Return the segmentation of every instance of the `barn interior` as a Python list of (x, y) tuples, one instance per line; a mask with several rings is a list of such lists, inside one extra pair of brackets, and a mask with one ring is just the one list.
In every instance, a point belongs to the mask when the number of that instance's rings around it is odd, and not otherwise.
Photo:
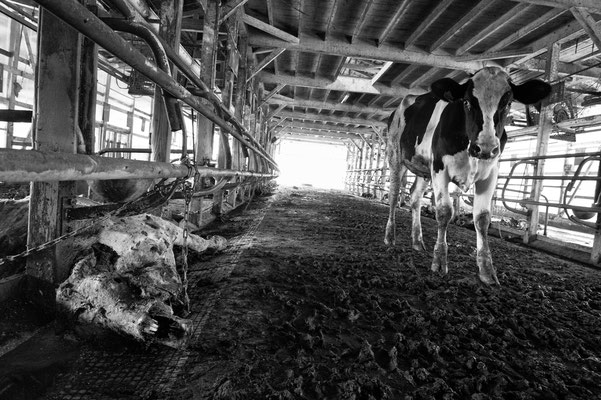
[[(593, 0), (0, 0), (0, 399), (592, 399), (601, 397), (601, 217), (601, 3)], [(405, 204), (398, 211), (398, 240), (394, 247), (384, 245), (391, 173), (386, 156), (389, 117), (407, 95), (427, 93), (432, 83), (445, 77), (461, 82), (488, 65), (503, 68), (516, 85), (536, 78), (552, 84), (551, 96), (535, 106), (513, 103), (505, 126), (509, 140), (499, 160), (500, 173), (492, 205), (491, 247), (501, 286), (491, 288), (478, 282), (475, 259), (476, 237), (472, 220), (473, 190), (453, 192), (454, 219), (449, 229), (449, 274), (443, 276), (429, 271), (437, 227), (429, 192), (423, 201), (425, 253), (411, 249), (411, 217)], [(411, 173), (401, 187), (401, 198), (408, 198), (414, 177)]]

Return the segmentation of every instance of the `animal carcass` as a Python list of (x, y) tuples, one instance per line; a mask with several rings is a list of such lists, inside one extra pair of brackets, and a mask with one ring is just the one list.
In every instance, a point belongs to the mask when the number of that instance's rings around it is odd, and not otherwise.
[[(146, 214), (130, 217), (106, 219), (94, 232), (78, 238), (74, 246), (82, 255), (77, 260), (69, 277), (57, 290), (57, 305), (79, 325), (95, 333), (106, 329), (132, 337), (140, 341), (157, 342), (177, 348), (185, 343), (190, 331), (190, 321), (183, 318), (181, 311), (186, 296), (185, 287), (177, 270), (174, 246), (184, 246), (183, 230), (174, 224), (155, 216)], [(186, 238), (190, 251), (203, 252), (210, 249), (221, 250), (226, 246), (226, 239), (217, 236), (207, 239), (191, 234)]]

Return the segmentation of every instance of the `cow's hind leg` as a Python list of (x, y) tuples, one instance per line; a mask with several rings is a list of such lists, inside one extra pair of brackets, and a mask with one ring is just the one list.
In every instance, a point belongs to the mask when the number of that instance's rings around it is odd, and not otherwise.
[(384, 242), (388, 245), (396, 245), (396, 219), (395, 221), (396, 210), (399, 198), (399, 193), (401, 180), (408, 169), (400, 163), (400, 160), (395, 160), (395, 163), (389, 161), (390, 169), (389, 205), (389, 216), (385, 232)]
[(433, 259), (431, 269), (435, 272), (439, 271), (443, 274), (448, 273), (447, 256), (447, 246), (446, 235), (448, 225), (453, 215), (453, 209), (451, 200), (448, 189), (449, 180), (445, 172), (437, 174), (433, 174), (432, 184), (436, 205), (436, 216), (438, 229), (436, 242), (433, 254)]
[(487, 179), (475, 182), (475, 193), (473, 209), (473, 216), (475, 228), (477, 236), (477, 263), (479, 270), (479, 277), (482, 282), (486, 284), (499, 284), (495, 268), (493, 265), (488, 240), (488, 230), (491, 219), (491, 202), (496, 186), (498, 170), (495, 167)]
[(417, 176), (412, 188), (411, 199), (412, 223), (412, 248), (419, 251), (426, 250), (423, 240), (421, 221), (421, 211), (423, 195), (429, 183), (423, 178)]

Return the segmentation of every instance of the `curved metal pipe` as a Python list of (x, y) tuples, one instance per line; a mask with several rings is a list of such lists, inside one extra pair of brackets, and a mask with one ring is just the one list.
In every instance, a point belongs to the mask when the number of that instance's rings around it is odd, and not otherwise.
[[(592, 161), (601, 161), (601, 157), (597, 156), (590, 156), (581, 161), (571, 180), (564, 191), (563, 196), (563, 205), (569, 205), (567, 198), (567, 194), (574, 188), (574, 185), (578, 178), (585, 164)], [(570, 221), (595, 229), (597, 228), (597, 224), (595, 223), (588, 222), (576, 216), (572, 208), (572, 215), (568, 212), (568, 208), (564, 206), (563, 208)], [(597, 205), (594, 202), (593, 205)]]
[(534, 161), (523, 160), (513, 165), (510, 171), (508, 176), (505, 181), (501, 194), (502, 202), (505, 208), (517, 214), (527, 215), (527, 212), (510, 206), (506, 204), (505, 197), (505, 193), (507, 189), (509, 182), (513, 177), (513, 174), (518, 165), (525, 164), (534, 165)]
[[(101, 21), (106, 23), (110, 28), (120, 31), (132, 34), (144, 40), (151, 49), (153, 53), (157, 66), (163, 71), (173, 77), (169, 63), (169, 58), (166, 53), (164, 44), (156, 34), (147, 26), (132, 20), (128, 20), (111, 18), (106, 18)], [(182, 129), (182, 119), (180, 115), (181, 110), (178, 106), (176, 98), (167, 92), (161, 89), (167, 112), (167, 116), (171, 127), (171, 131), (178, 131)]]
[[(219, 109), (222, 113), (221, 117), (227, 122), (231, 122), (241, 135), (247, 138), (256, 146), (260, 146), (258, 140), (253, 137), (235, 117), (231, 112), (213, 92), (209, 87), (193, 70), (191, 66), (182, 59), (177, 51), (163, 41), (163, 39), (157, 36), (169, 58), (175, 65), (192, 83), (198, 87), (199, 91), (193, 91), (193, 94), (204, 98), (211, 102), (214, 108)], [(135, 22), (146, 27), (152, 31), (152, 27), (143, 18), (143, 16), (136, 14), (135, 9), (125, 0), (110, 0), (110, 2), (120, 9), (125, 7)], [(248, 156), (245, 143), (241, 142), (245, 156)]]

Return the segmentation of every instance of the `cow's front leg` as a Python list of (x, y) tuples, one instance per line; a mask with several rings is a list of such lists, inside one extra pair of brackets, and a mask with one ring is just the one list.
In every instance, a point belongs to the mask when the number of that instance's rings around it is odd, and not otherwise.
[(491, 202), (496, 186), (498, 171), (498, 167), (495, 166), (486, 180), (477, 181), (475, 184), (475, 193), (473, 211), (474, 224), (477, 236), (477, 263), (479, 270), (479, 277), (482, 282), (489, 285), (494, 283), (499, 284), (495, 268), (493, 265), (488, 240), (488, 230), (491, 219)]
[(423, 240), (421, 221), (421, 216), (422, 198), (428, 184), (424, 178), (416, 177), (412, 190), (411, 197), (412, 225), (412, 248), (419, 251), (426, 250)]
[(436, 174), (433, 173), (432, 185), (436, 203), (436, 216), (438, 229), (436, 242), (433, 255), (433, 260), (431, 269), (435, 272), (439, 271), (443, 274), (448, 273), (447, 256), (447, 248), (446, 235), (448, 225), (453, 215), (453, 209), (451, 200), (448, 189), (449, 181), (448, 175), (443, 171)]

